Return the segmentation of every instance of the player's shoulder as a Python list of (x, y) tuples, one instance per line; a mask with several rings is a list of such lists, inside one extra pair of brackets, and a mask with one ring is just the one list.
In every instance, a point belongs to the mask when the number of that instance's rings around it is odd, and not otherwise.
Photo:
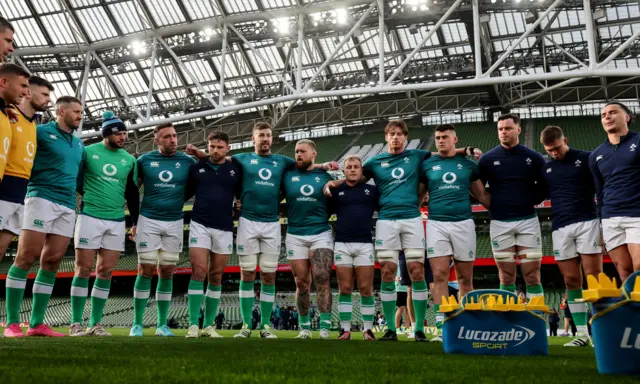
[(590, 160), (594, 160), (604, 152), (606, 152), (605, 151), (607, 147), (607, 143), (606, 141), (602, 143), (592, 151), (590, 152), (589, 157)]
[(545, 160), (542, 154), (524, 145), (520, 144), (518, 148), (521, 153), (525, 155), (530, 156), (537, 158), (541, 160)]
[(486, 152), (481, 156), (479, 160), (479, 164), (483, 164), (487, 162), (491, 161), (496, 158), (500, 157), (501, 153), (501, 146), (499, 145), (497, 146), (492, 148)]
[(183, 152), (177, 152), (175, 156), (176, 160), (178, 161), (182, 161), (188, 163), (189, 165), (193, 164), (197, 162), (197, 160)]

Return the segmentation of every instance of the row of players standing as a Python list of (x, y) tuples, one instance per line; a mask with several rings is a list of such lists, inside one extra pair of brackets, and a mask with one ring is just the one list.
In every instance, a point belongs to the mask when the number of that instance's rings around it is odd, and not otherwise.
[[(354, 188), (370, 194), (376, 191), (356, 178), (359, 168), (379, 186), (379, 223), (376, 228), (376, 256), (381, 263), (383, 278), (381, 293), (384, 312), (393, 312), (395, 293), (393, 283), (399, 250), (404, 250), (408, 260), (419, 324), (427, 293), (423, 275), (424, 239), (418, 211), (418, 187), (421, 176), (436, 178), (427, 182), (432, 197), (430, 212), (442, 211), (442, 221), (432, 215), (432, 226), (427, 229), (427, 254), (438, 276), (437, 260), (443, 257), (442, 270), (448, 271), (448, 257), (454, 257), (463, 293), (470, 290), (475, 241), (468, 241), (475, 235), (470, 217), (469, 189), (489, 208), (492, 216), (492, 244), (498, 263), (502, 288), (511, 289), (515, 281), (516, 257), (521, 261), (529, 296), (542, 294), (539, 275), (541, 251), (539, 229), (532, 206), (544, 196), (542, 184), (553, 172), (537, 172), (544, 163), (541, 156), (518, 144), (519, 120), (514, 114), (501, 117), (498, 124), (501, 145), (483, 156), (478, 167), (455, 157), (455, 128), (442, 126), (436, 135), (440, 155), (431, 157), (429, 152), (403, 149), (409, 132), (402, 121), (392, 121), (385, 131), (388, 152), (373, 158), (363, 166), (353, 157), (344, 169), (354, 168), (351, 182), (330, 181), (327, 174), (314, 164), (315, 145), (307, 140), (296, 147), (296, 161), (271, 154), (271, 129), (259, 124), (254, 131), (255, 153), (237, 155), (227, 162), (228, 138), (219, 132), (210, 137), (210, 155), (198, 154), (206, 159), (193, 166), (193, 160), (178, 151), (175, 130), (169, 125), (156, 128), (155, 139), (160, 148), (136, 161), (122, 149), (127, 135), (125, 125), (114, 116), (106, 115), (102, 131), (104, 141), (86, 148), (72, 133), (80, 123), (82, 107), (77, 99), (62, 96), (56, 104), (57, 120), (37, 128), (38, 153), (26, 194), (24, 220), (20, 220), (21, 204), (6, 216), (5, 223), (23, 222), (18, 255), (7, 279), (8, 334), (23, 335), (15, 323), (29, 267), (41, 255), (41, 267), (34, 285), (34, 308), (28, 334), (55, 334), (42, 321), (53, 285), (57, 267), (75, 227), (76, 271), (72, 289), (73, 335), (108, 335), (100, 325), (103, 307), (108, 297), (111, 272), (124, 245), (124, 202), (126, 198), (135, 224), (138, 204), (136, 178), (145, 184), (141, 221), (135, 231), (141, 267), (134, 294), (136, 311), (132, 336), (141, 333), (141, 321), (150, 291), (150, 275), (159, 263), (160, 281), (155, 293), (158, 304), (158, 334), (171, 334), (165, 323), (172, 291), (171, 276), (182, 245), (182, 202), (191, 192), (196, 194), (190, 243), (194, 274), (189, 292), (195, 309), (202, 304), (204, 274), (210, 274), (205, 304), (211, 302), (211, 323), (220, 295), (219, 277), (233, 248), (231, 215), (214, 215), (210, 212), (224, 212), (237, 193), (244, 206), (238, 229), (237, 249), (243, 274), (240, 292), (242, 316), (251, 307), (256, 267), (260, 258), (262, 313), (269, 313), (275, 296), (274, 282), (280, 243), (278, 204), (282, 182), (289, 202), (289, 223), (287, 249), (298, 287), (297, 299), (301, 314), (302, 338), (310, 338), (302, 310), (308, 308), (311, 271), (316, 282), (323, 338), (327, 336), (330, 323), (331, 297), (328, 285), (333, 249), (328, 223), (329, 209), (317, 211), (323, 190), (329, 196), (332, 188)], [(605, 239), (622, 277), (633, 270), (634, 238), (633, 211), (620, 216), (635, 196), (634, 183), (619, 184), (619, 168), (625, 169), (623, 179), (633, 176), (637, 135), (628, 132), (629, 111), (622, 104), (608, 104), (603, 111), (603, 125), (610, 139), (591, 157), (593, 168), (606, 177), (596, 176), (598, 199), (605, 224)], [(337, 215), (348, 233), (359, 222), (369, 230), (367, 240), (341, 241), (339, 229), (337, 256), (351, 260), (341, 278), (340, 317), (346, 320), (351, 302), (346, 300), (355, 269), (356, 279), (373, 280), (356, 264), (359, 257), (373, 262), (369, 221), (347, 220), (349, 212)], [(555, 249), (573, 259), (577, 253), (594, 255), (580, 246), (599, 243), (592, 233), (587, 243), (577, 230), (565, 237), (567, 250), (558, 245)], [(88, 279), (96, 252), (98, 256), (89, 329), (85, 333), (80, 325), (88, 291)], [(576, 210), (554, 203), (554, 224), (560, 229), (576, 223), (565, 222)], [(365, 329), (373, 317), (373, 296), (361, 291)], [(549, 151), (561, 161), (570, 153), (561, 133), (554, 142), (565, 143)], [(75, 200), (70, 199), (77, 187), (84, 193), (80, 216), (75, 226)], [(552, 191), (570, 187), (588, 200), (588, 188), (576, 188), (579, 183), (552, 184)], [(24, 78), (15, 68), (5, 66), (0, 76)], [(578, 210), (578, 223), (596, 210), (582, 206)], [(391, 322), (384, 340), (395, 340), (395, 325)], [(615, 155), (620, 143), (628, 144), (630, 154)], [(491, 205), (482, 183), (488, 181), (494, 196)], [(274, 338), (265, 319), (261, 335)], [(340, 248), (341, 243), (365, 244), (355, 249)], [(563, 169), (558, 180), (566, 182), (568, 169)], [(19, 235), (20, 225), (14, 226), (6, 230)], [(250, 337), (250, 331), (243, 328), (238, 337)], [(469, 233), (468, 237), (455, 239), (456, 233)], [(580, 270), (574, 263), (563, 269)], [(437, 162), (420, 170), (426, 161)], [(214, 329), (205, 330), (204, 334), (215, 335)], [(441, 296), (434, 288), (435, 302)]]

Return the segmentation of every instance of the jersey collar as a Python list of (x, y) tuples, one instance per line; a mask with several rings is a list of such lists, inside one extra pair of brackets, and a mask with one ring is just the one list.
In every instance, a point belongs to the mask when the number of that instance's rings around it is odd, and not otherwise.
[(8, 106), (3, 98), (0, 98), (0, 111), (4, 114), (6, 115), (6, 111), (5, 111)]
[(18, 111), (27, 121), (31, 123), (32, 122), (37, 118), (39, 117), (39, 114), (35, 113), (33, 116), (29, 117), (16, 105), (11, 105), (11, 109), (12, 108)]

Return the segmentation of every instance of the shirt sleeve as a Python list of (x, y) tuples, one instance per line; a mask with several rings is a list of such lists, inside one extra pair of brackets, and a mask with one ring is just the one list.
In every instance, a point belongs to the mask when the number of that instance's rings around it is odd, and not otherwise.
[(475, 182), (476, 180), (481, 179), (481, 178), (478, 165), (474, 162), (469, 160), (467, 160), (471, 169), (471, 176), (470, 178), (471, 182)]
[(139, 188), (137, 184), (137, 163), (134, 162), (134, 165), (128, 176), (127, 181), (125, 192), (125, 197), (132, 221), (134, 226), (137, 225), (139, 214), (140, 207)]
[(538, 170), (537, 175), (535, 182), (535, 204), (539, 204), (547, 198), (548, 194), (548, 184), (546, 179), (543, 174), (545, 162), (544, 158), (540, 155), (540, 156), (536, 157), (537, 161), (536, 165), (538, 166)]
[(362, 166), (363, 170), (363, 175), (367, 181), (372, 178), (373, 178), (373, 162), (371, 157), (370, 159), (366, 160)]
[(478, 171), (480, 178), (485, 186), (489, 179), (489, 174), (487, 164), (489, 160), (486, 154), (482, 156), (481, 156), (478, 162)]
[(420, 150), (421, 149), (416, 149), (414, 150), (420, 160), (422, 161), (426, 160), (430, 158), (432, 154), (430, 151)]
[(81, 195), (85, 194), (84, 193), (84, 169), (86, 158), (86, 151), (87, 150), (83, 151), (82, 160), (80, 164), (78, 173), (76, 187), (76, 191)]
[(185, 190), (185, 194), (184, 201), (188, 201), (190, 199), (195, 195), (196, 185), (197, 185), (196, 174), (197, 163), (195, 163), (190, 166), (187, 184)]
[(137, 178), (142, 181), (144, 181), (144, 175), (143, 168), (144, 160), (144, 156), (145, 155), (141, 156), (136, 160), (137, 169)]
[(595, 193), (597, 201), (597, 209), (600, 216), (603, 203), (603, 196), (604, 180), (595, 160), (596, 156), (596, 152), (595, 151), (590, 154), (589, 159), (589, 167), (593, 176), (594, 185), (595, 189)]
[(282, 156), (283, 160), (285, 164), (285, 169), (286, 169), (290, 170), (295, 168), (296, 162), (294, 159), (284, 156)]

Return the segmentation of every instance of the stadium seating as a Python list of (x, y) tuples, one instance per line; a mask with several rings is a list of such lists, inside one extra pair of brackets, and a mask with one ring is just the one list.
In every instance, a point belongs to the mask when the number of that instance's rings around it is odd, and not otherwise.
[[(464, 123), (455, 125), (458, 141), (455, 147), (462, 148), (468, 146), (475, 146), (485, 152), (499, 144), (498, 141), (496, 125), (495, 123)], [(431, 145), (430, 150), (435, 152), (437, 149), (435, 142)], [(432, 133), (435, 127), (429, 127), (428, 131)]]
[(546, 126), (553, 125), (561, 127), (571, 146), (574, 148), (584, 150), (593, 150), (603, 142), (606, 138), (600, 119), (597, 117), (561, 117), (563, 118), (543, 119), (537, 119), (533, 120), (533, 125), (535, 129), (533, 140), (533, 148), (540, 153), (546, 153), (543, 146), (540, 142), (540, 135), (542, 131)]

